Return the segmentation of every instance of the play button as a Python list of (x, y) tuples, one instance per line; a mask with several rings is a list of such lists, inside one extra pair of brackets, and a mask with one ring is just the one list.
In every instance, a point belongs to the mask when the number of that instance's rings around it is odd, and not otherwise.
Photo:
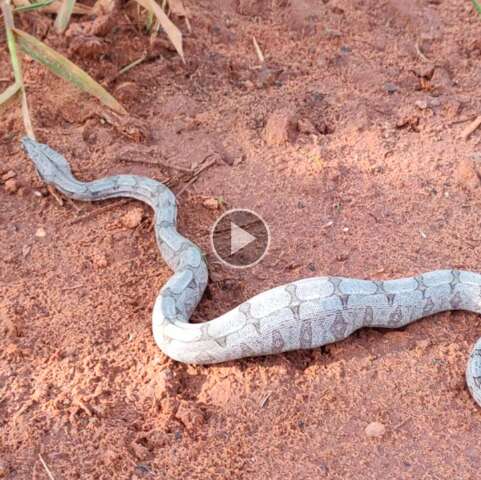
[(251, 266), (260, 261), (266, 253), (269, 245), (270, 239), (268, 227), (262, 218), (254, 212), (244, 209), (234, 209), (224, 213), (215, 223), (211, 231), (211, 244), (214, 252), (221, 262), (235, 268), (243, 268)]
[(231, 221), (231, 233), (230, 231), (231, 239), (231, 255), (235, 254), (240, 250), (248, 245), (257, 239), (247, 231), (237, 225)]

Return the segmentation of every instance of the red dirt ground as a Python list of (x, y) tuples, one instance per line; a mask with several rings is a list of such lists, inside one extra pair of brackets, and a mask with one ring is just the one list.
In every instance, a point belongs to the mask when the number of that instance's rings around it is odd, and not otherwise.
[[(394, 1), (355, 0), (190, 1), (192, 33), (185, 32), (186, 66), (163, 38), (149, 50), (149, 60), (115, 79), (118, 70), (147, 51), (148, 41), (124, 8), (106, 32), (92, 19), (77, 17), (64, 38), (53, 34), (49, 18), (37, 14), (19, 15), (18, 24), (67, 55), (109, 88), (130, 112), (128, 119), (120, 119), (31, 61), (23, 65), (37, 136), (67, 156), (80, 178), (92, 179), (119, 172), (143, 174), (171, 183), (176, 193), (189, 181), (173, 169), (138, 162), (162, 162), (188, 168), (214, 153), (218, 161), (179, 197), (180, 230), (206, 251), (211, 269), (211, 283), (194, 321), (211, 319), (258, 292), (295, 279), (326, 274), (385, 279), (449, 266), (481, 271), (480, 180), (481, 128), (464, 140), (460, 134), (481, 111), (481, 23), (468, 0)], [(464, 372), (469, 350), (481, 330), (481, 318), (462, 312), (440, 314), (398, 331), (362, 330), (343, 342), (320, 349), (238, 361), (213, 367), (188, 366), (172, 361), (158, 350), (151, 334), (151, 310), (156, 294), (171, 274), (156, 250), (149, 209), (132, 201), (91, 205), (64, 201), (63, 207), (47, 192), (18, 143), (24, 133), (18, 105), (10, 105), (0, 119), (0, 204), (0, 479), (48, 479), (40, 455), (56, 479), (239, 479), (478, 478), (481, 465), (481, 412), (465, 387)], [(272, 235), (271, 251), (257, 267), (238, 272), (217, 264), (208, 244), (209, 228), (222, 211), (209, 208), (212, 198), (223, 197), (224, 208), (245, 207), (259, 211), (269, 224)], [(1, 90), (12, 80), (4, 41), (0, 52)], [(266, 67), (259, 68), (251, 37), (255, 36), (266, 57)], [(364, 431), (371, 422), (383, 423), (385, 433), (373, 438)], [(11, 169), (16, 174), (13, 184), (5, 182)]]

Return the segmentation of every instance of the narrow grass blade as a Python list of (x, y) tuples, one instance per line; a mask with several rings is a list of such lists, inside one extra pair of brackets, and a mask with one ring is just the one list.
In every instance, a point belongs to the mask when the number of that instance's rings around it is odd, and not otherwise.
[(55, 29), (58, 33), (63, 33), (66, 29), (69, 23), (76, 1), (77, 0), (63, 0), (55, 21), (54, 25)]
[(35, 140), (35, 136), (32, 123), (30, 114), (28, 106), (27, 96), (26, 95), (25, 88), (21, 88), (21, 103), (22, 115), (26, 132), (29, 137)]
[(116, 76), (117, 77), (125, 73), (131, 69), (138, 65), (147, 59), (147, 54), (146, 54), (141, 57), (127, 65), (122, 68), (121, 69)]
[[(73, 8), (72, 14), (77, 15), (94, 15), (94, 8), (80, 3), (76, 3)], [(62, 6), (62, 2), (59, 0), (54, 0), (52, 4), (45, 7), (43, 11), (47, 13), (58, 13)]]
[(481, 16), (481, 4), (476, 0), (471, 0), (472, 3), (474, 7), (480, 16)]
[(0, 5), (3, 15), (8, 47), (13, 71), (14, 72), (15, 82), (20, 87), (21, 93), (22, 115), (25, 129), (28, 136), (35, 139), (35, 135), (33, 129), (24, 86), (21, 62), (18, 55), (16, 42), (14, 34), (14, 24), (13, 15), (10, 4), (5, 0), (0, 0)]
[(116, 0), (96, 0), (95, 3), (92, 8), (94, 14), (98, 15), (101, 14), (111, 13), (116, 7)]
[(84, 71), (66, 58), (34, 37), (21, 30), (15, 28), (13, 31), (20, 47), (25, 53), (35, 60), (49, 68), (53, 73), (75, 85), (80, 89), (96, 97), (103, 103), (113, 110), (123, 114), (127, 113), (123, 106), (89, 75)]
[(4, 0), (0, 0), (0, 3), (4, 19), (7, 41), (13, 72), (14, 72), (15, 80), (19, 84), (22, 89), (23, 87), (23, 79), (21, 66), (17, 51), (17, 48), (14, 35), (12, 29), (14, 28), (14, 24), (12, 12), (9, 4)]
[(183, 51), (182, 38), (182, 34), (175, 24), (170, 20), (162, 9), (159, 5), (155, 0), (136, 0), (140, 5), (146, 9), (154, 14), (178, 53), (183, 61), (185, 62)]
[(18, 83), (14, 83), (8, 87), (5, 91), (0, 94), (0, 105), (2, 105), (6, 103), (13, 97), (14, 97), (21, 87)]
[(19, 13), (32, 11), (44, 8), (52, 4), (54, 0), (44, 0), (35, 3), (29, 4), (25, 4), (17, 7), (12, 11), (15, 13)]
[(147, 11), (146, 22), (146, 29), (147, 33), (151, 33), (153, 24), (154, 22), (154, 15), (151, 11)]

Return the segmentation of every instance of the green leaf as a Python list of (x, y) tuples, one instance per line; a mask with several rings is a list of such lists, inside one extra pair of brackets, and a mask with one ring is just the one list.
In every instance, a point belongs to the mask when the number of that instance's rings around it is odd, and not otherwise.
[(146, 22), (146, 29), (147, 33), (150, 33), (152, 29), (153, 25), (153, 21), (154, 15), (151, 11), (147, 11)]
[(472, 3), (474, 7), (477, 11), (480, 16), (481, 14), (481, 4), (476, 0), (471, 0)]
[(19, 47), (28, 55), (35, 60), (49, 68), (53, 73), (75, 85), (80, 89), (96, 97), (103, 103), (113, 110), (123, 114), (127, 113), (122, 105), (88, 74), (65, 57), (32, 36), (21, 30), (13, 28)]
[(156, 2), (155, 0), (136, 0), (140, 5), (155, 15), (168, 37), (171, 42), (183, 61), (185, 62), (183, 53), (182, 38), (182, 34), (175, 24), (170, 20), (160, 6)]
[(63, 0), (56, 18), (55, 23), (55, 30), (59, 33), (63, 33), (66, 29), (68, 25), (73, 11), (75, 6), (76, 0)]
[(32, 11), (39, 9), (44, 8), (52, 4), (54, 0), (45, 0), (26, 5), (22, 5), (15, 8), (13, 10), (14, 13), (20, 13)]
[(19, 84), (15, 82), (11, 85), (3, 92), (0, 95), (0, 105), (4, 104), (10, 100), (20, 89), (20, 84)]

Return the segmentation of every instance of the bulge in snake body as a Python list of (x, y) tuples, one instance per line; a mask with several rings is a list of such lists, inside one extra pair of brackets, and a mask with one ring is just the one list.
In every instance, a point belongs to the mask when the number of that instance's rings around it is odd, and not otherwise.
[[(180, 362), (208, 364), (227, 361), (249, 356), (264, 355), (302, 348), (314, 348), (344, 339), (361, 327), (399, 328), (426, 316), (449, 310), (466, 310), (481, 313), (481, 274), (447, 269), (430, 272), (414, 277), (382, 281), (374, 281), (335, 277), (322, 277), (303, 279), (263, 292), (215, 319), (199, 324), (189, 324), (189, 318), (201, 299), (208, 282), (207, 265), (200, 249), (176, 231), (176, 207), (175, 196), (167, 187), (152, 179), (133, 175), (119, 175), (83, 183), (74, 177), (66, 159), (47, 146), (26, 137), (23, 143), (38, 172), (45, 182), (53, 185), (66, 195), (79, 200), (92, 201), (125, 196), (143, 201), (152, 207), (155, 213), (155, 234), (161, 255), (174, 273), (159, 293), (153, 308), (152, 325), (155, 341), (167, 355)], [(466, 373), (468, 386), (475, 400), (481, 405), (481, 339), (471, 352)]]

